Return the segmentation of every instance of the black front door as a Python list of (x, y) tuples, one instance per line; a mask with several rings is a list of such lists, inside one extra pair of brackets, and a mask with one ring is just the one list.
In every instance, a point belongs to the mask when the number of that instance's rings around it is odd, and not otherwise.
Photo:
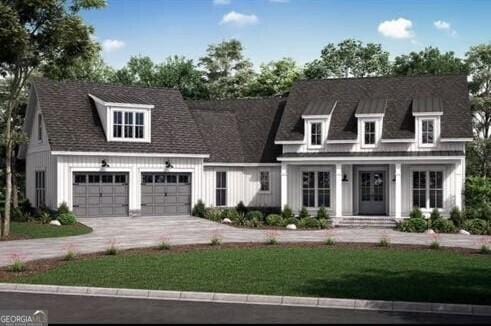
[(359, 171), (359, 214), (364, 215), (386, 215), (385, 188), (386, 180), (385, 180), (385, 171)]

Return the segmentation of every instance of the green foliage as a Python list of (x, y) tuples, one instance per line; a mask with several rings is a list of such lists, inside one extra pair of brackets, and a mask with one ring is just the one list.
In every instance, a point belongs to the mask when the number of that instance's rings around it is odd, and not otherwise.
[(435, 220), (442, 219), (442, 217), (438, 209), (436, 208), (434, 208), (431, 213), (430, 216), (430, 220), (432, 224)]
[(432, 241), (429, 247), (431, 249), (436, 250), (440, 249), (440, 246), (439, 242), (435, 240), (436, 241)]
[(478, 218), (486, 220), (491, 221), (491, 179), (484, 177), (469, 177), (466, 182), (465, 191), (466, 208), (466, 212), (467, 218), (473, 219)]
[(218, 236), (214, 236), (210, 241), (210, 245), (213, 246), (218, 246), (222, 244), (222, 240)]
[(452, 221), (447, 219), (442, 218), (438, 218), (436, 219), (431, 221), (431, 227), (435, 232), (442, 233), (455, 233), (457, 229)]
[(62, 202), (58, 208), (58, 215), (64, 214), (66, 213), (70, 213), (70, 211), (67, 204), (65, 203), (67, 202)]
[(427, 223), (425, 219), (423, 218), (416, 217), (412, 217), (412, 218), (407, 219), (401, 223), (398, 227), (399, 230), (403, 232), (414, 232), (421, 233), (426, 231), (427, 229)]
[(243, 52), (244, 49), (240, 41), (232, 39), (218, 44), (213, 44), (208, 46), (207, 52), (206, 56), (200, 58), (199, 65), (204, 71), (210, 98), (214, 99), (237, 98), (247, 95), (248, 86), (252, 80), (254, 75), (252, 64), (249, 60), (244, 57)]
[(461, 211), (458, 207), (455, 207), (451, 210), (450, 215), (450, 219), (454, 224), (456, 227), (460, 228), (465, 220), (463, 215)]
[(320, 207), (317, 213), (317, 219), (329, 219), (330, 217), (325, 207), (323, 206), (321, 207)]
[(266, 224), (272, 226), (282, 226), (284, 225), (284, 221), (281, 215), (273, 214), (271, 214), (266, 217)]
[(24, 198), (19, 204), (19, 208), (26, 214), (32, 214), (33, 210), (33, 208), (29, 200), (30, 199)]
[(109, 248), (106, 249), (105, 254), (106, 255), (114, 256), (118, 254), (118, 251), (116, 247), (112, 244)]
[(302, 207), (302, 208), (299, 213), (299, 219), (302, 219), (310, 217), (310, 215), (308, 211), (305, 207)]
[(246, 213), (247, 215), (247, 209), (243, 202), (244, 201), (240, 201), (237, 205), (236, 208), (237, 212), (238, 212), (245, 215)]
[(219, 222), (221, 221), (222, 212), (220, 209), (216, 208), (207, 208), (205, 212), (205, 218), (212, 221)]
[(461, 59), (455, 56), (455, 53), (451, 51), (449, 52), (441, 53), (438, 48), (428, 47), (419, 52), (412, 52), (407, 55), (396, 56), (392, 69), (394, 75), (423, 75), (462, 74), (466, 74), (468, 69), (465, 62)]
[(226, 218), (230, 219), (233, 222), (235, 222), (239, 220), (239, 215), (238, 211), (234, 208), (223, 209), (221, 216), (222, 220)]
[(332, 238), (330, 237), (326, 239), (325, 244), (325, 245), (330, 246), (336, 245), (334, 244), (336, 243), (335, 240)]
[(69, 213), (60, 214), (57, 218), (63, 226), (64, 225), (72, 225), (77, 223), (76, 216), (72, 213), (71, 212)]
[(9, 267), (8, 265), (8, 271), (11, 272), (18, 273), (23, 272), (26, 270), (26, 266), (24, 262), (20, 260), (16, 259)]
[(320, 229), (321, 227), (320, 221), (313, 217), (306, 217), (302, 219), (301, 218), (298, 226), (299, 228), (314, 229)]
[(64, 261), (70, 261), (75, 260), (75, 259), (77, 255), (77, 253), (75, 251), (71, 250), (69, 250), (65, 255), (63, 258)]
[(482, 254), (486, 255), (490, 255), (491, 253), (491, 249), (486, 245), (482, 245), (479, 252)]
[(475, 219), (466, 220), (463, 225), (463, 229), (469, 232), (474, 235), (484, 235), (488, 234), (488, 229), (489, 225), (487, 221), (480, 219), (475, 218)]
[(284, 58), (278, 61), (273, 61), (267, 64), (262, 64), (259, 73), (250, 84), (248, 88), (248, 95), (253, 97), (258, 96), (276, 96), (284, 94), (290, 90), (294, 82), (300, 78), (301, 70), (293, 59), (289, 58)]
[[(39, 219), (39, 221), (43, 224), (49, 224), (53, 218), (49, 212), (48, 211), (44, 211), (40, 214)], [(76, 222), (76, 221), (73, 223), (68, 223), (71, 224), (75, 224)], [(71, 214), (69, 213), (64, 213), (67, 214)], [(61, 221), (60, 222), (61, 224)]]
[(388, 237), (383, 237), (383, 239), (382, 237), (378, 243), (378, 246), (381, 247), (390, 247), (391, 245), (390, 239), (386, 238)]
[(285, 205), (281, 214), (283, 218), (287, 220), (294, 217), (293, 211), (291, 209), (288, 205)]
[(419, 218), (424, 219), (424, 216), (422, 212), (419, 207), (414, 207), (410, 213), (409, 216), (411, 218)]
[(160, 251), (161, 250), (169, 250), (171, 249), (171, 245), (168, 243), (164, 241), (161, 241), (158, 247)]
[(390, 70), (389, 57), (389, 53), (381, 48), (381, 44), (368, 43), (365, 46), (361, 41), (352, 39), (347, 39), (336, 45), (330, 42), (322, 51), (320, 58), (308, 63), (305, 68), (304, 74), (307, 79), (323, 79), (337, 77), (339, 78), (352, 76), (355, 77), (380, 76), (388, 74)]
[(194, 206), (192, 210), (192, 215), (197, 217), (204, 218), (205, 218), (206, 212), (206, 208), (204, 203), (202, 200), (198, 200), (198, 201)]
[(246, 219), (250, 221), (254, 219), (258, 220), (258, 221), (262, 222), (264, 218), (264, 216), (262, 212), (257, 210), (253, 210), (255, 211), (251, 211), (246, 214)]
[(322, 218), (321, 219), (317, 219), (319, 220), (320, 228), (323, 229), (327, 229), (331, 227), (332, 225), (331, 221), (330, 219)]
[(257, 217), (247, 218), (246, 216), (245, 220), (244, 225), (248, 227), (251, 227), (256, 228), (262, 226), (263, 222)]
[(27, 217), (26, 215), (20, 207), (16, 207), (18, 208), (12, 208), (11, 213), (11, 217), (12, 221), (17, 222), (27, 222)]

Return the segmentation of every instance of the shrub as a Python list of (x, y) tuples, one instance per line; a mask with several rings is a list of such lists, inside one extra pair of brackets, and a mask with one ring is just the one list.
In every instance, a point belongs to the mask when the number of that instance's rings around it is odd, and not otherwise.
[(456, 232), (456, 228), (453, 222), (450, 220), (442, 218), (438, 218), (438, 219), (432, 221), (431, 223), (431, 227), (435, 232), (444, 233), (454, 233)]
[(27, 222), (27, 218), (25, 212), (20, 208), (12, 208), (11, 211), (11, 217), (12, 221), (17, 222)]
[(67, 202), (62, 202), (58, 208), (57, 212), (59, 216), (60, 215), (65, 214), (67, 213), (70, 213), (70, 211), (67, 204), (65, 203)]
[(75, 259), (77, 254), (76, 253), (75, 251), (71, 250), (69, 250), (65, 255), (63, 258), (64, 261), (71, 261)]
[(258, 227), (262, 225), (262, 221), (257, 218), (258, 217), (254, 217), (251, 219), (247, 219), (246, 217), (244, 225), (248, 227)]
[(281, 215), (273, 214), (271, 214), (266, 217), (266, 224), (272, 226), (282, 226), (284, 225), (284, 221)]
[(236, 209), (239, 214), (242, 214), (246, 215), (247, 213), (247, 209), (243, 202), (244, 201), (241, 201), (237, 204)]
[(26, 266), (24, 262), (18, 259), (17, 259), (8, 267), (8, 271), (18, 273), (22, 272), (26, 270)]
[(475, 177), (471, 177), (466, 180), (465, 189), (465, 197), (466, 207), (472, 208), (471, 210), (475, 211), (472, 218), (479, 218), (491, 221), (491, 215), (486, 215), (491, 213), (491, 179), (484, 177)]
[(305, 207), (302, 207), (302, 208), (299, 213), (299, 219), (303, 219), (311, 217), (310, 216), (310, 215), (308, 211)]
[(317, 213), (317, 219), (329, 219), (329, 215), (325, 207), (323, 206), (321, 207), (320, 207)]
[(424, 219), (424, 216), (422, 212), (418, 207), (414, 207), (410, 213), (409, 217), (412, 218), (419, 218)]
[(276, 232), (273, 232), (269, 231), (271, 232), (266, 232), (266, 237), (265, 244), (271, 245), (275, 245), (279, 243), (277, 236), (278, 236)]
[(482, 254), (489, 255), (491, 254), (491, 249), (486, 245), (482, 245), (479, 252)]
[(298, 225), (299, 224), (299, 220), (298, 219), (294, 217), (291, 217), (287, 219), (284, 219), (284, 223), (285, 225), (292, 224)]
[(429, 249), (433, 249), (436, 250), (440, 249), (440, 245), (438, 241), (434, 240), (435, 241), (432, 241), (429, 247), (431, 248)]
[(204, 218), (205, 218), (206, 210), (205, 204), (204, 204), (202, 200), (198, 200), (198, 201), (194, 206), (192, 210), (192, 215), (197, 217)]
[(69, 212), (69, 213), (60, 214), (57, 218), (63, 226), (64, 225), (71, 225), (76, 224), (77, 221), (75, 216), (73, 213)]
[(458, 207), (455, 207), (451, 210), (450, 215), (450, 219), (454, 224), (457, 227), (461, 227), (464, 222), (464, 217), (462, 213)]
[(31, 214), (31, 216), (33, 212), (33, 208), (29, 200), (29, 199), (26, 198), (20, 202), (19, 205), (20, 209), (26, 214)]
[(227, 218), (234, 222), (238, 220), (239, 219), (239, 215), (238, 211), (234, 208), (228, 208), (230, 209), (225, 209), (222, 211), (221, 218), (223, 219)]
[(264, 217), (262, 212), (257, 210), (255, 210), (248, 212), (246, 215), (246, 219), (250, 221), (254, 219), (255, 219), (261, 222), (263, 221)]
[(390, 247), (391, 244), (390, 241), (387, 237), (382, 237), (384, 238), (381, 238), (378, 244), (379, 247)]
[(331, 221), (330, 219), (322, 218), (318, 220), (320, 225), (320, 228), (323, 229), (327, 229), (331, 227)]
[(217, 246), (221, 245), (222, 241), (220, 240), (222, 239), (217, 236), (215, 236), (211, 238), (210, 243), (211, 246)]
[(44, 212), (43, 211), (39, 217), (40, 222), (43, 224), (49, 224), (51, 222), (52, 218), (52, 217), (49, 212), (45, 211)]
[(414, 217), (406, 220), (401, 223), (398, 227), (400, 231), (405, 232), (414, 232), (421, 233), (426, 231), (427, 227), (427, 223), (425, 219), (421, 218)]
[(300, 220), (299, 225), (300, 228), (319, 229), (320, 227), (320, 221), (315, 218), (311, 217), (307, 217)]
[(327, 238), (325, 242), (325, 243), (327, 246), (331, 246), (335, 245), (335, 240), (332, 238)]
[(294, 215), (291, 209), (288, 205), (285, 205), (283, 210), (281, 214), (284, 219), (289, 219), (294, 217)]
[(477, 235), (484, 235), (488, 233), (488, 222), (482, 219), (469, 219), (471, 220), (466, 220), (463, 225), (463, 228), (472, 234)]
[(110, 247), (106, 249), (105, 254), (108, 255), (117, 255), (118, 251), (116, 247), (113, 245), (110, 246)]
[(216, 208), (209, 208), (205, 210), (205, 218), (212, 221), (218, 222), (222, 221), (221, 220), (222, 213), (220, 209)]
[(430, 216), (430, 220), (432, 224), (434, 220), (442, 219), (442, 217), (438, 209), (436, 208), (434, 208), (431, 213)]
[(158, 247), (160, 251), (161, 250), (169, 250), (171, 249), (171, 245), (165, 241), (161, 241)]

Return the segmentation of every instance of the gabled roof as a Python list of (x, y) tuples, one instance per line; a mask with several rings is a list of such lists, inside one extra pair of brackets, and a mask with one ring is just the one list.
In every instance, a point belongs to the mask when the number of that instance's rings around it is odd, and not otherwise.
[(109, 93), (105, 93), (98, 91), (100, 90), (95, 90), (89, 95), (92, 95), (96, 97), (105, 102), (113, 103), (134, 104), (138, 104), (151, 105), (151, 103), (148, 103), (140, 98), (136, 96), (127, 94)]
[(188, 104), (210, 153), (209, 162), (232, 163), (275, 163), (282, 150), (280, 145), (275, 145), (274, 140), (284, 106), (286, 100), (279, 98), (265, 98), (261, 99), (247, 99), (212, 101), (187, 101)]
[(472, 137), (472, 121), (466, 76), (462, 75), (447, 76), (384, 77), (362, 78), (352, 78), (300, 81), (296, 82), (289, 93), (288, 102), (285, 109), (276, 138), (277, 141), (289, 141), (302, 140), (304, 136), (304, 124), (301, 118), (308, 102), (320, 98), (329, 98), (337, 101), (336, 107), (332, 114), (328, 140), (351, 140), (357, 138), (357, 125), (355, 115), (360, 100), (387, 98), (383, 123), (383, 139), (405, 139), (414, 138), (414, 118), (412, 114), (412, 103), (414, 98), (424, 98), (429, 97), (441, 99), (443, 111), (441, 126), (441, 138), (463, 138)]
[(303, 116), (311, 116), (330, 115), (335, 107), (336, 103), (336, 101), (331, 99), (321, 98), (317, 98), (319, 99), (314, 99), (309, 102), (304, 112), (303, 111)]
[(356, 114), (384, 114), (387, 104), (387, 99), (381, 98), (369, 98), (365, 99), (361, 99), (358, 103), (357, 109), (356, 110)]
[[(56, 151), (113, 152), (188, 154), (207, 154), (208, 151), (192, 116), (179, 91), (171, 89), (118, 86), (87, 82), (75, 81), (66, 81), (60, 82), (41, 78), (34, 79), (32, 83), (44, 120), (51, 150)], [(152, 113), (151, 143), (133, 142), (107, 142), (94, 102), (88, 95), (93, 94), (108, 99), (120, 101), (124, 100), (135, 101), (135, 99), (153, 105)]]
[(443, 106), (442, 101), (440, 97), (434, 97), (429, 96), (425, 97), (417, 97), (413, 99), (412, 108), (413, 113), (420, 113), (439, 112), (443, 112)]

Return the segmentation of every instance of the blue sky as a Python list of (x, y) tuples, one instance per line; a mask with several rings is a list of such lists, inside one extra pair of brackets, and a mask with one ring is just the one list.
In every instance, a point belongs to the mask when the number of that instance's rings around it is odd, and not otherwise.
[(394, 56), (430, 46), (436, 46), (445, 51), (452, 50), (462, 57), (471, 45), (491, 42), (491, 24), (488, 17), (491, 12), (491, 1), (485, 0), (454, 1), (446, 0), (408, 0), (402, 1), (374, 0), (207, 0), (109, 0), (106, 9), (83, 12), (83, 16), (88, 23), (95, 27), (97, 40), (104, 45), (104, 57), (107, 63), (117, 68), (123, 66), (132, 55), (150, 56), (154, 61), (161, 61), (167, 56), (179, 54), (196, 60), (205, 53), (208, 44), (232, 38), (238, 38), (246, 48), (245, 54), (257, 65), (284, 57), (292, 57), (302, 64), (318, 57), (322, 48), (329, 42), (337, 43), (347, 38), (355, 38), (363, 41), (380, 43)]

